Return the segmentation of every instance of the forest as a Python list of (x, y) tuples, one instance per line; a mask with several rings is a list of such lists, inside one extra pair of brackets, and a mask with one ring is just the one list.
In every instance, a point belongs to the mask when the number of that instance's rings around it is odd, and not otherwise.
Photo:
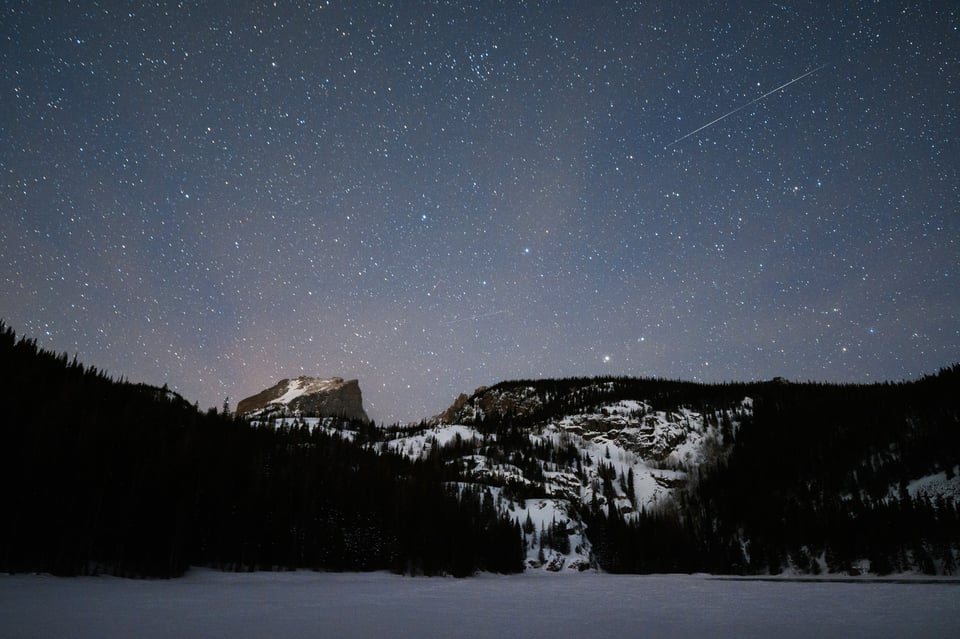
[[(299, 419), (278, 424), (239, 419), (225, 410), (203, 410), (169, 389), (130, 383), (41, 348), (0, 323), (0, 387), (6, 410), (0, 433), (0, 467), (5, 525), (0, 528), (0, 569), (9, 572), (46, 572), (58, 575), (108, 574), (131, 577), (177, 577), (194, 565), (233, 571), (310, 569), (340, 571), (385, 570), (414, 575), (470, 575), (479, 571), (522, 572), (529, 547), (569, 553), (572, 532), (556, 522), (541, 531), (512, 514), (515, 501), (553, 497), (544, 476), (566, 470), (583, 489), (595, 481), (591, 499), (569, 505), (575, 519), (585, 524), (593, 566), (611, 572), (707, 572), (721, 574), (776, 574), (788, 568), (805, 573), (854, 571), (863, 558), (877, 575), (908, 571), (953, 574), (960, 551), (960, 515), (956, 499), (909, 493), (908, 481), (935, 473), (956, 477), (960, 453), (960, 365), (913, 382), (860, 385), (773, 382), (710, 385), (668, 380), (627, 378), (530, 380), (500, 383), (487, 392), (517, 399), (502, 410), (478, 411), (471, 419), (479, 439), (432, 446), (419, 456), (404, 455), (384, 444), (394, 437), (428, 432), (429, 424), (385, 427), (356, 421), (333, 429), (311, 428)], [(617, 474), (611, 462), (592, 460), (569, 441), (535, 436), (539, 424), (638, 397), (663, 410), (691, 407), (715, 422), (721, 439), (714, 455), (688, 473), (673, 502), (654, 508), (616, 506), (618, 495), (633, 494), (633, 474)], [(472, 469), (479, 459), (511, 467), (520, 475), (477, 481)], [(754, 408), (735, 427), (722, 411), (747, 397)]]
[[(48, 572), (56, 575), (107, 574), (132, 577), (176, 577), (192, 565), (235, 571), (296, 569), (355, 570), (391, 570), (399, 573), (469, 575), (479, 570), (508, 573), (522, 570), (522, 539), (519, 524), (497, 513), (478, 491), (441, 481), (442, 467), (439, 457), (412, 462), (396, 455), (374, 453), (370, 448), (318, 430), (255, 425), (215, 410), (203, 412), (170, 390), (113, 380), (100, 371), (38, 348), (34, 340), (18, 339), (10, 327), (0, 326), (0, 386), (5, 412), (0, 440), (4, 525), (0, 529), (0, 569), (9, 572)], [(355, 423), (359, 432), (373, 427)]]

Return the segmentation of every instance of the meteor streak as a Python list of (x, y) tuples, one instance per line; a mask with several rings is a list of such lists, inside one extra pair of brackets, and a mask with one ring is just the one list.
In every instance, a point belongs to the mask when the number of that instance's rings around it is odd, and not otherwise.
[(440, 323), (441, 326), (447, 326), (458, 323), (475, 321), (503, 314), (509, 314), (509, 311), (503, 309), (490, 312), (464, 317), (457, 318)]
[(707, 128), (744, 109), (762, 100), (772, 94), (782, 90), (794, 83), (797, 82), (827, 66), (828, 65), (824, 64), (809, 71), (779, 86), (719, 117), (693, 131), (675, 140), (664, 147), (666, 149)]

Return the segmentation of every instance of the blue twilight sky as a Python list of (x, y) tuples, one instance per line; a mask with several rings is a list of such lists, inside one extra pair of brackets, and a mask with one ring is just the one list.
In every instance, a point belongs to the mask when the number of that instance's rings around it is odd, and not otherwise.
[(277, 2), (4, 2), (0, 24), (0, 317), (19, 332), (118, 376), (171, 387), (206, 408), (249, 395), (287, 376), (359, 377), (368, 411), (377, 421), (415, 420), (438, 412), (460, 392), (504, 379), (603, 374), (654, 376), (711, 381), (771, 378), (862, 382), (914, 378), (960, 360), (960, 99), (960, 8), (951, 2), (783, 2)]

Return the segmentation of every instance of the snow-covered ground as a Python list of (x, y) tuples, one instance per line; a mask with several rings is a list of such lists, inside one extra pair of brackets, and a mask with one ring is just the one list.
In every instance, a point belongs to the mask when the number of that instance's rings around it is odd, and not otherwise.
[(940, 472), (923, 477), (908, 483), (906, 488), (912, 498), (925, 497), (935, 500), (941, 497), (960, 502), (960, 466), (954, 466), (948, 478), (947, 472)]
[(110, 578), (60, 578), (30, 575), (0, 576), (0, 636), (11, 639), (42, 637), (101, 638), (128, 637), (155, 638), (336, 637), (617, 637), (778, 637), (960, 637), (960, 584), (943, 581), (932, 583), (773, 581), (732, 581), (700, 576), (617, 576), (593, 573), (574, 575), (535, 573), (507, 577), (487, 575), (461, 580), (445, 578), (409, 578), (380, 573), (274, 573), (230, 574), (195, 569), (182, 579), (166, 581), (139, 581)]

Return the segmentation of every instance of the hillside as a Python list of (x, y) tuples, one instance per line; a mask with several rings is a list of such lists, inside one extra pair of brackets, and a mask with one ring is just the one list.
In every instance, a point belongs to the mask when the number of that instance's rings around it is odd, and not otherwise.
[(333, 570), (391, 570), (404, 573), (469, 575), (475, 571), (514, 572), (523, 568), (519, 526), (492, 510), (477, 491), (447, 485), (437, 464), (377, 453), (361, 442), (374, 439), (377, 431), (365, 421), (336, 420), (337, 431), (259, 425), (211, 410), (204, 413), (167, 390), (113, 380), (101, 372), (42, 349), (0, 324), (0, 400), (6, 408), (0, 438), (0, 495), (5, 523), (0, 529), (0, 571), (69, 575), (105, 573), (124, 576), (174, 577), (193, 565), (240, 571), (306, 568)]
[[(910, 383), (863, 385), (764, 383), (707, 385), (661, 379), (593, 378), (504, 382), (460, 397), (446, 412), (421, 424), (382, 426), (340, 415), (311, 416), (303, 407), (242, 418), (199, 409), (167, 390), (113, 380), (97, 370), (40, 349), (0, 325), (0, 390), (8, 409), (0, 443), (7, 526), (0, 530), (0, 570), (79, 574), (103, 572), (132, 576), (177, 576), (191, 564), (230, 570), (320, 569), (466, 575), (479, 571), (707, 572), (729, 574), (955, 572), (960, 545), (960, 366)], [(321, 397), (332, 385), (285, 380), (261, 397), (264, 405), (314, 389)]]
[[(592, 566), (615, 572), (707, 571), (718, 573), (924, 572), (953, 573), (957, 563), (957, 495), (960, 490), (960, 406), (957, 399), (957, 366), (916, 382), (872, 385), (791, 384), (780, 380), (763, 383), (707, 385), (665, 380), (621, 378), (509, 381), (462, 396), (444, 413), (420, 424), (376, 429), (363, 442), (378, 454), (443, 464), (445, 481), (488, 494), (499, 512), (522, 525), (527, 570), (578, 571)], [(275, 424), (337, 431), (329, 420), (287, 419)]]

